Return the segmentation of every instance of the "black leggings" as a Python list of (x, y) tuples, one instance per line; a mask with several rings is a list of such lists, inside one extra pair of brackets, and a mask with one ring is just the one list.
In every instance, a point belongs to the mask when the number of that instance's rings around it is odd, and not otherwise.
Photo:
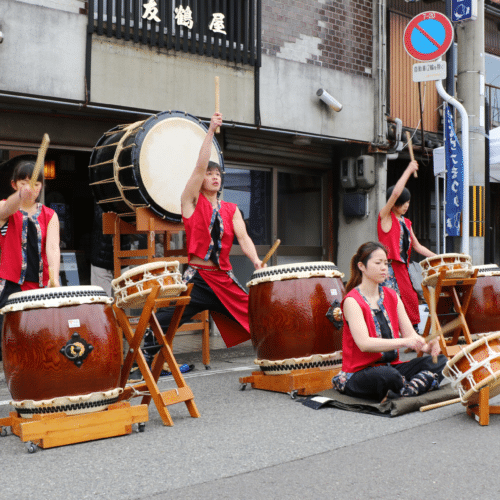
[(354, 373), (347, 382), (344, 389), (344, 393), (350, 396), (380, 401), (386, 396), (388, 391), (391, 390), (398, 395), (404, 385), (403, 376), (407, 383), (421, 371), (428, 371), (438, 374), (438, 379), (440, 383), (443, 378), (442, 371), (447, 361), (447, 357), (442, 354), (438, 356), (437, 363), (433, 363), (431, 356), (418, 357), (406, 362), (398, 364), (369, 367)]

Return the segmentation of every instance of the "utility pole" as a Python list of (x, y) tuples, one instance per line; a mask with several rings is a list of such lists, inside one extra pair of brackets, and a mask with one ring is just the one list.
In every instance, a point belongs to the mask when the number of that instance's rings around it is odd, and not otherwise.
[(457, 99), (462, 103), (466, 110), (469, 118), (469, 198), (470, 202), (469, 221), (463, 219), (463, 224), (469, 224), (469, 232), (470, 236), (469, 251), (474, 266), (484, 264), (485, 205), (485, 75), (484, 30), (484, 0), (477, 0), (477, 19), (473, 21), (466, 21), (456, 25), (457, 55)]

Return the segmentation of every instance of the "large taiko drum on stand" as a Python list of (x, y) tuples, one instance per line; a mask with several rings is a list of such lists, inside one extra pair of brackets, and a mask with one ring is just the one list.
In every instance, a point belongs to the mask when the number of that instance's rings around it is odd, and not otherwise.
[[(500, 330), (500, 268), (494, 264), (491, 265), (477, 266), (478, 270), (477, 279), (472, 291), (468, 309), (465, 318), (471, 334), (485, 333)], [(473, 271), (477, 268), (473, 266)]]
[(114, 300), (107, 296), (101, 287), (89, 286), (75, 286), (44, 289), (13, 293), (0, 313), (4, 315), (2, 343), (4, 369), (7, 385), (13, 399), (12, 403), (21, 417), (29, 418), (36, 414), (63, 412), (69, 414), (100, 411), (117, 401), (122, 389), (118, 388), (121, 366), (121, 342), (115, 318), (110, 303)]
[(500, 332), (495, 332), (485, 336), (473, 343), (467, 345), (457, 354), (451, 359), (447, 363), (443, 370), (443, 375), (452, 382), (452, 386), (458, 389), (461, 400), (463, 404), (477, 403), (479, 399), (479, 391), (488, 385), (490, 389), (489, 394), (491, 398), (500, 394)]
[[(146, 120), (127, 125), (120, 125), (107, 132), (98, 142), (92, 152), (89, 167), (90, 184), (97, 202), (105, 212), (114, 212), (127, 222), (135, 223), (135, 210), (140, 207), (148, 207), (159, 217), (174, 222), (181, 222), (181, 213), (180, 200), (182, 192), (191, 174), (207, 131), (206, 126), (193, 115), (177, 111), (170, 111), (157, 114)], [(219, 143), (213, 138), (210, 160), (216, 162), (223, 168), (223, 160)]]
[(319, 367), (340, 368), (342, 343), (341, 322), (337, 323), (338, 328), (326, 317), (330, 307), (336, 300), (339, 306), (345, 293), (342, 279), (343, 275), (332, 262), (310, 262), (266, 267), (254, 272), (251, 280), (247, 285), (249, 289), (249, 318), (251, 338), (258, 358), (255, 362), (266, 374), (284, 374), (296, 369)]

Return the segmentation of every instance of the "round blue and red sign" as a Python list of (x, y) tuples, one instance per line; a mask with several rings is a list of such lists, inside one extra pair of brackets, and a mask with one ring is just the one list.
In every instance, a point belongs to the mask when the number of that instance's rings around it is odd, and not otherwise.
[(431, 61), (443, 56), (450, 47), (453, 40), (453, 26), (450, 20), (442, 13), (433, 11), (424, 12), (414, 17), (408, 24), (404, 33), (404, 45), (406, 50), (410, 56), (420, 61)]

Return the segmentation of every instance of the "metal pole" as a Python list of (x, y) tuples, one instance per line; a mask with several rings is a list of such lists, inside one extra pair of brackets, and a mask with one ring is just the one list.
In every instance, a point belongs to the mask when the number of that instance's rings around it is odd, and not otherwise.
[(467, 113), (463, 105), (453, 97), (446, 93), (441, 80), (436, 80), (436, 88), (440, 96), (449, 104), (453, 106), (459, 111), (461, 119), (462, 145), (464, 171), (463, 194), (462, 227), (462, 234), (461, 249), (462, 253), (469, 254), (469, 121)]

